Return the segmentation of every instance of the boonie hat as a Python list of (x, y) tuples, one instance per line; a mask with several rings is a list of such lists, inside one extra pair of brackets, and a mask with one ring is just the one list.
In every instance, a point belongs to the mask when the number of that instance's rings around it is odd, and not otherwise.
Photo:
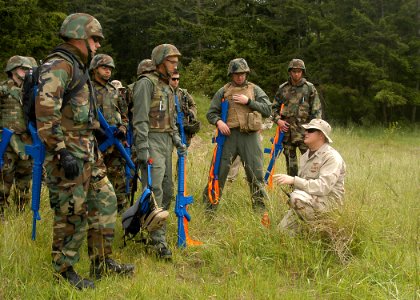
[(302, 127), (306, 129), (311, 129), (311, 128), (320, 130), (324, 135), (327, 139), (329, 143), (333, 143), (332, 139), (328, 136), (331, 134), (331, 126), (325, 121), (321, 119), (313, 119), (307, 124), (303, 124)]

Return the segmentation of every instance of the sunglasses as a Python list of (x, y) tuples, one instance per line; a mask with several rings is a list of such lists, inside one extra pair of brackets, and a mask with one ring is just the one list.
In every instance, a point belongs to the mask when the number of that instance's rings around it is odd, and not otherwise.
[(318, 129), (311, 128), (304, 130), (309, 133), (313, 133), (319, 131)]
[(96, 43), (101, 42), (102, 38), (98, 36), (92, 36), (92, 40)]
[(179, 78), (171, 78), (172, 81), (179, 81), (181, 79)]

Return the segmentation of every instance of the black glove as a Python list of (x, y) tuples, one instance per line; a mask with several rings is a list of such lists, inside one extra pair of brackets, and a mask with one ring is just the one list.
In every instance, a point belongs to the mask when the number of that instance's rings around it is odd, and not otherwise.
[(59, 151), (60, 159), (60, 163), (65, 173), (65, 177), (70, 180), (72, 180), (78, 176), (79, 174), (79, 169), (76, 158), (71, 154), (69, 153), (67, 149), (62, 149)]
[(102, 128), (99, 128), (94, 130), (94, 134), (96, 138), (99, 145), (106, 141), (107, 140), (107, 136), (105, 132)]
[(177, 152), (178, 150), (179, 155), (184, 156), (186, 156), (188, 151), (186, 150), (188, 149), (186, 145), (184, 144), (180, 144), (182, 145), (177, 147)]

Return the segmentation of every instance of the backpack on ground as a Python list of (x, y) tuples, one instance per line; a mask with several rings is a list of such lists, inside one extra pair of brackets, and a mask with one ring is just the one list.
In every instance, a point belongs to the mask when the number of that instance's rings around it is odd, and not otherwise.
[[(35, 104), (35, 100), (38, 93), (39, 77), (41, 72), (42, 64), (41, 66), (32, 68), (25, 76), (22, 86), (22, 101), (24, 116), (27, 129), (29, 122), (32, 122), (36, 126)], [(60, 56), (73, 64), (73, 70), (72, 79), (64, 93), (62, 107), (78, 92), (79, 92), (89, 79), (89, 75), (87, 69), (85, 71), (74, 55), (70, 52), (57, 46), (46, 58), (47, 59), (53, 56)]]
[(149, 161), (147, 164), (148, 182), (142, 193), (135, 203), (122, 214), (122, 226), (124, 230), (124, 243), (127, 236), (131, 239), (135, 237), (138, 232), (142, 229), (152, 232), (162, 227), (169, 215), (168, 211), (164, 210), (157, 205), (154, 194), (152, 189), (151, 174), (152, 163)]

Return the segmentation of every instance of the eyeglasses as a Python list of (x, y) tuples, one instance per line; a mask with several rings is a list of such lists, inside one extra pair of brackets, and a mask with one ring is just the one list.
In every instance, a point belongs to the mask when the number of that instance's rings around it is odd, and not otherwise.
[(313, 133), (319, 131), (319, 130), (314, 128), (311, 128), (304, 130), (309, 133)]
[(179, 81), (181, 79), (179, 78), (171, 78), (172, 81)]
[(165, 60), (167, 61), (174, 65), (178, 65), (179, 62), (177, 61), (175, 61), (167, 59)]

